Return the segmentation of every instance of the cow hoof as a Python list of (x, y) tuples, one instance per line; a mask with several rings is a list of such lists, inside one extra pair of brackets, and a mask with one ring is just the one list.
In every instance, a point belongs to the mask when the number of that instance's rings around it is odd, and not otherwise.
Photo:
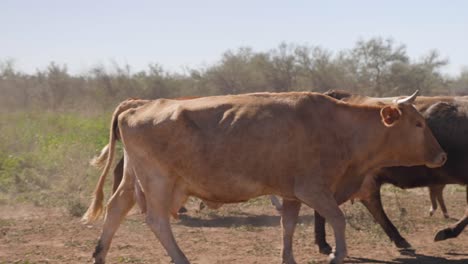
[(439, 231), (438, 231), (434, 239), (435, 243), (436, 242), (440, 241), (445, 240), (450, 237), (450, 229), (444, 229)]
[(449, 213), (444, 213), (443, 216), (444, 214), (444, 218), (448, 219), (451, 217), (447, 214)]
[(103, 247), (101, 244), (101, 240), (99, 240), (95, 248), (95, 250), (92, 256), (94, 261), (92, 262), (95, 264), (104, 264), (105, 262), (105, 258), (103, 252)]
[(94, 258), (93, 264), (105, 264), (105, 260), (101, 258)]
[(435, 211), (432, 209), (431, 209), (429, 213), (429, 216), (433, 217), (431, 216), (433, 216)]
[(293, 259), (289, 259), (288, 260), (284, 260), (283, 259), (282, 264), (297, 264), (297, 262)]
[(344, 262), (343, 263), (343, 258), (336, 257), (334, 253), (332, 253), (331, 255), (330, 253), (328, 260), (329, 260), (328, 263), (331, 264), (343, 264)]
[(412, 248), (411, 244), (409, 243), (404, 239), (400, 240), (396, 240), (395, 242), (395, 245), (397, 248), (404, 249)]
[(332, 253), (332, 247), (326, 243), (325, 245), (319, 245), (319, 252), (322, 254), (328, 255)]

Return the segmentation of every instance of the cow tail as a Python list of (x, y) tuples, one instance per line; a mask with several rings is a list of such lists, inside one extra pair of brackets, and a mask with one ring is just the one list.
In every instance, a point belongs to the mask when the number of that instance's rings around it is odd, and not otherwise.
[(86, 212), (82, 217), (82, 221), (86, 223), (91, 223), (97, 220), (102, 215), (103, 209), (103, 202), (104, 196), (103, 189), (105, 182), (106, 177), (110, 169), (114, 155), (116, 142), (118, 138), (118, 115), (129, 108), (120, 106), (115, 110), (112, 118), (111, 125), (109, 140), (109, 144), (105, 146), (98, 157), (94, 158), (91, 162), (93, 164), (102, 165), (106, 161), (105, 165), (93, 194), (93, 198), (91, 203)]
[[(85, 223), (90, 223), (96, 221), (101, 216), (104, 209), (103, 206), (103, 202), (104, 196), (103, 189), (106, 177), (109, 172), (114, 156), (116, 141), (120, 139), (118, 124), (118, 116), (123, 112), (129, 109), (139, 107), (151, 101), (147, 100), (133, 99), (129, 99), (120, 104), (116, 109), (113, 114), (111, 122), (109, 138), (109, 143), (104, 147), (99, 156), (94, 158), (90, 163), (97, 166), (104, 166), (103, 172), (101, 174), (98, 182), (93, 194), (93, 198), (91, 203), (84, 215), (83, 214), (82, 221)], [(105, 166), (104, 163), (104, 161), (106, 161)]]
[(109, 144), (107, 144), (101, 151), (100, 155), (95, 157), (90, 161), (90, 165), (91, 165), (99, 169), (102, 169), (105, 165), (108, 158), (109, 150)]

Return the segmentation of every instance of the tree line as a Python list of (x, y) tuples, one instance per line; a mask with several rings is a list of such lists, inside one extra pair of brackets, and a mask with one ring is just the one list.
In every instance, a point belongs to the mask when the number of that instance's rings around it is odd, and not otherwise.
[(356, 42), (353, 48), (335, 52), (316, 46), (283, 43), (270, 51), (257, 52), (247, 47), (226, 51), (216, 63), (199, 69), (186, 69), (184, 73), (176, 73), (168, 71), (158, 64), (149, 64), (146, 70), (133, 72), (130, 65), (121, 66), (115, 63), (111, 67), (95, 66), (85, 74), (77, 75), (69, 74), (67, 66), (51, 62), (46, 69), (38, 70), (33, 74), (27, 74), (15, 69), (14, 61), (10, 59), (0, 60), (0, 108), (4, 110), (91, 111), (113, 109), (118, 102), (130, 97), (154, 99), (187, 96), (201, 96), (266, 91), (282, 92), (289, 91), (311, 91), (322, 92), (332, 89), (341, 89), (372, 96), (389, 96), (409, 94), (418, 89), (425, 95), (468, 95), (468, 69), (463, 70), (459, 76), (453, 77), (442, 74), (441, 69), (448, 64), (448, 60), (441, 57), (435, 49), (421, 58), (415, 59), (409, 57), (405, 45), (397, 44), (394, 40), (377, 37)]

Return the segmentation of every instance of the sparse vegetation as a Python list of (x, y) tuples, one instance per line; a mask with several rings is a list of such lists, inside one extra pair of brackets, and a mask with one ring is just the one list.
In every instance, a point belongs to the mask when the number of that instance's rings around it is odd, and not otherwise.
[(90, 194), (90, 188), (94, 183), (94, 177), (98, 172), (90, 168), (87, 161), (92, 157), (107, 140), (107, 116), (84, 116), (77, 113), (30, 112), (0, 113), (0, 183), (1, 199), (5, 202), (32, 202), (38, 205), (44, 205), (65, 206), (74, 215), (79, 215), (88, 199), (82, 200)]
[(89, 69), (88, 74), (76, 75), (69, 74), (66, 66), (51, 62), (46, 69), (39, 70), (34, 74), (28, 74), (15, 70), (14, 59), (0, 59), (0, 109), (7, 111), (17, 110), (40, 111), (55, 111), (62, 110), (85, 113), (112, 109), (118, 102), (129, 97), (151, 98), (188, 96), (199, 95), (232, 94), (259, 91), (277, 91), (305, 90), (321, 92), (331, 89), (345, 89), (365, 94), (383, 96), (409, 94), (418, 88), (424, 95), (441, 94), (468, 94), (468, 74), (466, 70), (458, 76), (444, 76), (440, 71), (449, 61), (441, 57), (435, 49), (421, 58), (409, 58), (404, 45), (397, 43), (393, 39), (373, 38), (368, 40), (359, 40), (352, 49), (332, 52), (322, 47), (281, 43), (278, 47), (266, 52), (258, 52), (245, 47), (225, 52), (217, 63), (200, 69), (187, 69), (182, 73), (169, 72), (157, 64), (150, 64), (146, 70), (134, 72), (130, 65), (121, 66), (114, 62), (110, 66), (99, 65)]
[[(200, 69), (188, 69), (183, 73), (170, 73), (159, 64), (151, 64), (146, 71), (133, 72), (129, 65), (120, 66), (113, 62), (112, 67), (94, 66), (86, 75), (73, 75), (68, 73), (67, 66), (51, 62), (48, 67), (33, 74), (23, 73), (15, 69), (14, 60), (0, 58), (0, 203), (27, 201), (39, 205), (63, 206), (70, 214), (78, 216), (82, 213), (96, 181), (98, 171), (88, 165), (88, 161), (107, 143), (108, 127), (111, 112), (117, 103), (129, 97), (151, 98), (199, 95), (231, 94), (258, 91), (277, 91), (305, 90), (321, 92), (331, 89), (344, 89), (366, 94), (383, 96), (408, 94), (418, 88), (424, 95), (443, 94), (468, 94), (468, 79), (466, 70), (458, 77), (443, 76), (441, 69), (449, 62), (434, 51), (419, 59), (410, 58), (406, 52), (406, 47), (390, 39), (375, 38), (358, 41), (352, 49), (335, 52), (319, 47), (284, 43), (267, 52), (257, 52), (249, 48), (241, 48), (225, 52), (217, 63)], [(238, 209), (243, 210), (248, 206), (269, 205), (269, 201), (253, 200)]]

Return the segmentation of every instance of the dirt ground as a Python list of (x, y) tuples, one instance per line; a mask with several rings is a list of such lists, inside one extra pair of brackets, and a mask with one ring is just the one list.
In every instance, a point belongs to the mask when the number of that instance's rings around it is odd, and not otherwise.
[[(406, 191), (386, 187), (384, 193), (384, 202), (387, 212), (401, 232), (413, 246), (414, 250), (400, 251), (390, 242), (381, 229), (373, 221), (363, 206), (358, 203), (348, 203), (342, 206), (347, 218), (347, 238), (349, 253), (346, 263), (391, 263), (395, 264), (444, 263), (457, 264), (468, 263), (468, 229), (456, 239), (434, 243), (433, 236), (437, 230), (450, 224), (463, 214), (466, 204), (464, 187), (446, 187), (445, 195), (451, 219), (444, 219), (439, 211), (433, 217), (428, 216), (429, 202), (427, 189), (418, 189)], [(189, 212), (178, 220), (173, 220), (173, 229), (180, 246), (192, 263), (280, 263), (281, 236), (280, 221), (278, 214), (266, 198), (258, 198), (242, 204), (225, 205), (219, 210), (197, 210), (197, 200), (190, 200), (187, 205)], [(78, 218), (68, 216), (63, 209), (34, 207), (30, 205), (0, 205), (0, 263), (92, 263), (91, 256), (102, 227), (102, 221), (92, 225), (83, 225)], [(169, 263), (170, 259), (144, 222), (144, 217), (134, 209), (117, 232), (108, 255), (107, 263)], [(313, 242), (313, 211), (304, 206), (301, 211), (301, 217), (295, 233), (294, 249), (297, 263), (326, 263), (327, 257), (319, 253)], [(327, 226), (327, 238), (330, 243), (334, 244), (331, 229)]]

